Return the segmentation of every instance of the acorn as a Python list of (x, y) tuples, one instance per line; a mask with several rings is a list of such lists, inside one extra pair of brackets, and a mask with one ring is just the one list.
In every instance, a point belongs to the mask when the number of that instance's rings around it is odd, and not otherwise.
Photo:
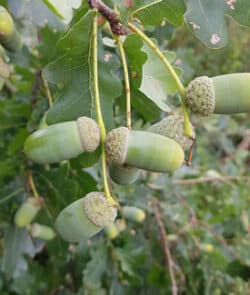
[(91, 192), (84, 197), (74, 202), (61, 211), (56, 220), (55, 226), (57, 230), (64, 240), (71, 242), (78, 242), (86, 240), (90, 238), (102, 230), (106, 226), (115, 221), (117, 213), (117, 209), (108, 202), (103, 192)]
[(165, 173), (174, 171), (182, 165), (184, 160), (184, 153), (181, 147), (178, 143), (171, 139), (158, 134), (145, 131), (132, 131), (125, 127), (119, 127), (121, 128), (114, 129), (109, 132), (106, 138), (106, 152), (111, 161), (112, 161), (118, 165), (126, 165), (152, 171)]
[(104, 230), (108, 238), (111, 240), (115, 239), (119, 234), (120, 233), (118, 228), (117, 227), (115, 223), (110, 223), (109, 225), (105, 226)]
[(134, 183), (138, 178), (140, 174), (140, 170), (134, 167), (132, 167), (124, 165), (118, 165), (112, 162), (109, 166), (109, 174), (113, 182), (120, 185), (128, 185)]
[(52, 240), (56, 235), (54, 231), (51, 227), (43, 225), (36, 223), (31, 225), (31, 235), (35, 238), (39, 238), (43, 240)]
[(43, 201), (43, 199), (41, 198), (36, 198), (30, 197), (19, 207), (15, 215), (14, 220), (15, 224), (19, 227), (25, 227), (29, 225), (35, 217), (41, 208)]
[(20, 36), (15, 27), (15, 25), (12, 17), (6, 9), (2, 6), (0, 6), (0, 42), (7, 50), (12, 51), (18, 51), (22, 46), (22, 44)]
[(40, 129), (33, 133), (26, 140), (24, 146), (24, 150), (28, 158), (38, 163), (43, 164), (55, 163), (58, 162), (76, 157), (84, 152), (92, 152), (96, 150), (100, 143), (100, 130), (98, 124), (93, 119), (86, 117), (81, 117), (74, 121), (60, 123), (52, 125), (46, 128)]
[(123, 213), (125, 218), (131, 221), (138, 222), (140, 223), (144, 221), (146, 216), (145, 211), (141, 209), (136, 207), (128, 206), (124, 206), (123, 209)]
[(250, 73), (236, 73), (232, 74), (221, 75), (210, 78), (206, 76), (202, 76), (197, 78), (190, 82), (186, 90), (186, 101), (191, 110), (204, 116), (207, 116), (214, 113), (217, 114), (229, 114), (245, 112), (250, 112)]
[[(170, 115), (165, 118), (151, 126), (148, 130), (148, 131), (159, 134), (163, 136), (168, 137), (174, 140), (179, 143), (183, 150), (189, 150), (191, 147), (193, 143), (193, 139), (192, 139), (185, 135), (184, 128), (184, 120), (183, 116), (179, 115)], [(193, 130), (193, 138), (195, 138), (194, 128), (192, 128)]]

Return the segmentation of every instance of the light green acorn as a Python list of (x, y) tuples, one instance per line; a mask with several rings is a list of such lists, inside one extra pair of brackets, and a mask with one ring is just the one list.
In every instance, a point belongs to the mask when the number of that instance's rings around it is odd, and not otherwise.
[(104, 230), (108, 238), (111, 240), (115, 239), (119, 234), (120, 233), (118, 228), (117, 227), (115, 223), (110, 223), (109, 225), (105, 226)]
[(145, 131), (131, 131), (125, 127), (120, 127), (109, 132), (106, 138), (106, 153), (113, 162), (119, 165), (127, 165), (151, 171), (166, 173), (174, 171), (182, 165), (184, 160), (184, 152), (178, 143), (171, 139), (160, 135)]
[(98, 124), (93, 119), (86, 117), (81, 117), (74, 121), (60, 123), (38, 130), (29, 136), (26, 140), (24, 146), (24, 150), (28, 158), (29, 158), (35, 162), (42, 164), (54, 163), (73, 158), (84, 152), (93, 152), (99, 146), (100, 140), (100, 130)]
[(113, 182), (120, 185), (126, 185), (134, 183), (138, 178), (140, 173), (140, 170), (134, 167), (126, 166), (122, 165), (118, 165), (112, 162), (109, 166), (109, 174)]
[(58, 217), (57, 217), (55, 225), (57, 230), (64, 240), (71, 242), (78, 242), (86, 240), (90, 238), (96, 234), (100, 231), (106, 226), (114, 221), (116, 217), (117, 213), (117, 209), (110, 204), (107, 200), (103, 192), (91, 192), (84, 197), (74, 202), (61, 211)]
[(250, 73), (236, 73), (232, 74), (229, 74), (217, 76), (210, 78), (206, 76), (199, 77), (190, 82), (186, 90), (186, 99), (187, 103), (191, 110), (205, 116), (215, 113), (216, 114), (229, 114), (245, 112), (250, 112)]
[(33, 198), (28, 198), (18, 209), (15, 215), (14, 220), (15, 224), (19, 227), (25, 227), (29, 225), (35, 217), (41, 208), (43, 201), (43, 199), (41, 198), (35, 198), (31, 197)]
[[(168, 137), (174, 140), (179, 143), (183, 150), (189, 150), (191, 147), (193, 143), (193, 139), (192, 139), (185, 135), (184, 128), (184, 120), (183, 116), (179, 115), (170, 115), (165, 118), (151, 126), (148, 130), (151, 132), (159, 134), (163, 136)], [(193, 138), (195, 137), (194, 128), (193, 130)]]
[(43, 240), (52, 240), (56, 235), (53, 229), (52, 228), (45, 225), (41, 225), (41, 224), (36, 223), (31, 225), (31, 235), (35, 238), (39, 238)]
[(136, 207), (128, 206), (124, 206), (123, 209), (123, 213), (125, 218), (129, 220), (141, 223), (142, 222), (145, 220), (146, 215), (144, 211), (144, 210), (141, 209)]
[(12, 51), (18, 51), (22, 46), (22, 44), (20, 36), (15, 27), (15, 25), (11, 15), (9, 13), (3, 6), (0, 6), (0, 42), (7, 50)]

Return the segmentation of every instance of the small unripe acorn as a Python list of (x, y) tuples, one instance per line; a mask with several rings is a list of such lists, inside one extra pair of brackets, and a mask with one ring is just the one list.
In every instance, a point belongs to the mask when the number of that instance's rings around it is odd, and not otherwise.
[(124, 206), (123, 209), (123, 213), (125, 218), (132, 221), (138, 222), (140, 223), (144, 221), (146, 216), (145, 212), (141, 209), (136, 207), (126, 206)]
[(60, 123), (38, 130), (29, 136), (26, 140), (24, 146), (24, 151), (29, 158), (35, 162), (42, 164), (54, 163), (73, 158), (84, 152), (93, 152), (99, 146), (100, 140), (100, 130), (98, 124), (93, 119), (86, 117), (81, 117), (74, 121)]
[(43, 240), (52, 240), (56, 235), (54, 231), (51, 227), (43, 225), (36, 223), (31, 225), (31, 233), (32, 237), (37, 238), (39, 238)]
[(206, 76), (202, 76), (197, 78), (190, 82), (186, 90), (186, 101), (188, 105), (192, 111), (200, 114), (206, 116), (214, 113), (217, 114), (229, 114), (245, 112), (250, 112), (250, 73), (236, 73), (232, 74), (229, 74), (217, 76), (210, 78)]
[(138, 178), (140, 173), (140, 170), (134, 167), (126, 166), (122, 165), (118, 165), (112, 162), (109, 166), (109, 174), (113, 182), (120, 185), (126, 185), (134, 183)]
[(96, 234), (100, 231), (106, 226), (114, 221), (116, 217), (117, 213), (117, 209), (108, 202), (106, 198), (104, 193), (100, 192), (91, 192), (84, 197), (74, 202), (61, 211), (56, 220), (55, 226), (57, 230), (64, 240), (71, 242), (78, 242), (86, 240), (90, 238)]
[(108, 238), (112, 240), (113, 239), (115, 239), (119, 234), (120, 233), (118, 228), (117, 227), (115, 223), (112, 223), (108, 225), (104, 228), (104, 230)]
[(18, 209), (16, 213), (14, 218), (15, 224), (19, 227), (25, 227), (29, 225), (35, 217), (41, 208), (43, 201), (43, 199), (41, 198), (28, 198)]
[(106, 138), (106, 153), (113, 162), (119, 165), (127, 165), (151, 171), (165, 173), (172, 172), (181, 166), (184, 160), (184, 152), (178, 143), (171, 139), (158, 134), (145, 131), (131, 131), (125, 127), (120, 127), (109, 132)]
[[(174, 140), (179, 143), (183, 150), (187, 150), (191, 148), (193, 141), (192, 139), (185, 135), (184, 126), (184, 120), (183, 116), (179, 115), (170, 115), (165, 118), (151, 126), (149, 129), (150, 132), (156, 133), (166, 137), (168, 137)], [(193, 130), (193, 138), (195, 137), (194, 128)]]
[(20, 36), (15, 27), (14, 22), (11, 15), (9, 13), (3, 6), (0, 6), (0, 42), (7, 50), (11, 51), (15, 51), (19, 50), (22, 46), (21, 40)]

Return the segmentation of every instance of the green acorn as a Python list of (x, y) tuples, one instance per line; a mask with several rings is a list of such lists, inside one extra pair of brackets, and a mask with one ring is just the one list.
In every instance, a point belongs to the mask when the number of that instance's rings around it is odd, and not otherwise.
[(35, 162), (42, 164), (54, 163), (73, 158), (84, 152), (93, 152), (99, 146), (100, 140), (100, 130), (98, 124), (93, 119), (86, 117), (81, 117), (74, 121), (60, 123), (38, 130), (29, 136), (26, 140), (24, 146), (24, 150), (28, 158), (29, 158)]
[(100, 231), (106, 226), (114, 221), (116, 217), (117, 213), (117, 209), (110, 204), (107, 200), (104, 193), (100, 192), (91, 192), (84, 197), (74, 202), (61, 211), (59, 215), (56, 220), (56, 228), (57, 230), (64, 240), (71, 242), (78, 242), (89, 239)]
[(134, 167), (126, 166), (122, 165), (118, 165), (112, 162), (109, 166), (109, 174), (113, 182), (120, 185), (126, 185), (134, 183), (138, 178), (140, 173), (140, 170)]
[[(179, 143), (183, 150), (189, 150), (193, 144), (193, 140), (187, 136), (185, 135), (184, 128), (184, 120), (183, 116), (179, 115), (170, 115), (165, 118), (151, 126), (149, 129), (150, 132), (156, 133), (166, 137), (168, 137), (174, 140)], [(195, 137), (194, 128), (193, 130), (193, 138)]]
[(144, 221), (146, 216), (145, 212), (141, 209), (136, 207), (126, 206), (124, 206), (123, 209), (123, 213), (125, 218), (132, 221), (138, 222), (140, 223)]
[(41, 198), (35, 198), (31, 197), (33, 198), (28, 198), (18, 209), (15, 215), (14, 220), (15, 224), (19, 227), (25, 227), (29, 225), (35, 217), (41, 208), (43, 201), (43, 199)]
[(236, 73), (232, 74), (229, 74), (217, 76), (210, 78), (206, 76), (199, 77), (190, 82), (186, 90), (186, 99), (187, 103), (191, 110), (205, 116), (215, 113), (216, 114), (229, 114), (245, 112), (250, 112), (250, 73)]
[(31, 235), (35, 238), (39, 238), (43, 240), (52, 240), (56, 235), (53, 229), (47, 226), (36, 223), (31, 225)]
[(106, 138), (106, 153), (113, 162), (119, 165), (127, 165), (151, 171), (167, 173), (165, 172), (172, 172), (181, 166), (184, 160), (184, 152), (178, 143), (171, 139), (160, 135), (145, 131), (131, 131), (125, 127), (120, 127), (109, 132)]
[(15, 27), (15, 25), (11, 15), (9, 13), (3, 6), (0, 6), (0, 42), (7, 50), (12, 51), (18, 51), (22, 46), (22, 44), (20, 36)]
[(115, 239), (119, 234), (119, 231), (115, 223), (110, 223), (109, 225), (105, 226), (104, 230), (108, 238), (111, 240)]

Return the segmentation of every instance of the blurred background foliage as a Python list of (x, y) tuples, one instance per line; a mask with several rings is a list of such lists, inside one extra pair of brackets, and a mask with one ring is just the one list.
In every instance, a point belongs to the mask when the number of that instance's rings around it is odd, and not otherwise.
[[(9, 55), (11, 74), (0, 94), (0, 295), (13, 294), (27, 295), (40, 294), (58, 294), (62, 295), (79, 294), (164, 294), (171, 294), (172, 281), (169, 272), (165, 243), (170, 251), (172, 259), (172, 266), (179, 294), (245, 295), (250, 293), (250, 125), (250, 114), (228, 115), (216, 115), (206, 118), (191, 114), (191, 119), (196, 131), (196, 138), (191, 167), (183, 167), (170, 176), (144, 172), (134, 185), (123, 187), (113, 184), (115, 194), (122, 205), (131, 205), (144, 209), (147, 216), (145, 222), (140, 224), (126, 220), (125, 229), (112, 241), (102, 232), (90, 241), (76, 245), (66, 243), (58, 235), (54, 240), (47, 242), (31, 237), (28, 229), (18, 229), (13, 224), (13, 216), (20, 205), (31, 193), (27, 180), (27, 174), (31, 171), (39, 194), (44, 198), (45, 203), (35, 221), (53, 227), (55, 218), (60, 210), (73, 201), (89, 192), (100, 188), (101, 181), (97, 154), (86, 160), (84, 156), (58, 165), (42, 166), (32, 163), (26, 159), (23, 153), (23, 143), (28, 134), (37, 129), (43, 114), (49, 108), (41, 70), (53, 58), (55, 44), (61, 34), (59, 29), (29, 23), (26, 18), (16, 18), (18, 28), (22, 33), (26, 46), (17, 54)], [(148, 35), (157, 39), (161, 48), (175, 51), (177, 55), (176, 65), (180, 66), (183, 70), (182, 78), (185, 85), (194, 77), (202, 75), (212, 76), (232, 72), (250, 72), (250, 38), (249, 29), (241, 28), (229, 19), (229, 43), (225, 48), (216, 50), (208, 49), (192, 36), (186, 25), (176, 28), (168, 24), (156, 28), (150, 27), (145, 28)], [(141, 100), (137, 100), (133, 113), (134, 128), (146, 128), (165, 115), (153, 106), (145, 116), (145, 108)], [(114, 109), (115, 122), (117, 126), (124, 124), (124, 106), (121, 99), (116, 99)], [(164, 225), (166, 236), (162, 235), (159, 218)]]

